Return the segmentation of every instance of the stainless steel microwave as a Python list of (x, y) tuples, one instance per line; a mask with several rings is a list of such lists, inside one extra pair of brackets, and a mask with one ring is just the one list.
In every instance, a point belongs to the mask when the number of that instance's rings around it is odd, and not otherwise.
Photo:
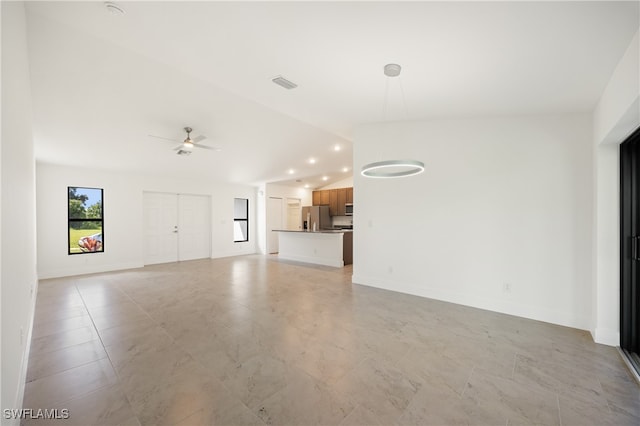
[(345, 215), (348, 216), (352, 216), (353, 214), (353, 204), (351, 203), (346, 203), (345, 206)]

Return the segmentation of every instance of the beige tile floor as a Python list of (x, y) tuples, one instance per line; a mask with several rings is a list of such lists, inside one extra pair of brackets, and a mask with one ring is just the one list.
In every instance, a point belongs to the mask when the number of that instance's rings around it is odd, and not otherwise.
[[(25, 408), (68, 408), (70, 419), (48, 422), (55, 425), (205, 425), (218, 424), (241, 425), (446, 425), (455, 424), (521, 425), (640, 425), (640, 392), (614, 348), (594, 344), (587, 332), (427, 299), (350, 284), (351, 268), (338, 269), (280, 262), (275, 258), (256, 255), (153, 266), (134, 270), (42, 281), (39, 288), (24, 404)], [(41, 419), (24, 424), (46, 424)]]

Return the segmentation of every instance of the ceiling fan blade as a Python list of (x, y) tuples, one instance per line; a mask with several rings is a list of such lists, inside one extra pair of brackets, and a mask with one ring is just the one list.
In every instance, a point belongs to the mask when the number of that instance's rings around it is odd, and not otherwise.
[(217, 152), (222, 150), (221, 149), (220, 147), (213, 147), (205, 145), (195, 144), (194, 143), (194, 147), (200, 148), (203, 149), (212, 150)]
[(194, 147), (199, 148), (205, 149), (209, 149), (213, 150), (213, 147), (211, 147), (206, 145), (202, 145), (195, 143), (197, 144), (193, 144)]
[(207, 138), (203, 135), (199, 135), (192, 139), (193, 142), (196, 143), (201, 141)]
[(172, 149), (175, 151), (177, 151), (183, 148), (185, 146), (182, 144), (181, 144), (176, 147)]
[(159, 139), (168, 140), (166, 141), (176, 142), (176, 140), (174, 139), (167, 138), (159, 136), (149, 134), (148, 136), (151, 137)]

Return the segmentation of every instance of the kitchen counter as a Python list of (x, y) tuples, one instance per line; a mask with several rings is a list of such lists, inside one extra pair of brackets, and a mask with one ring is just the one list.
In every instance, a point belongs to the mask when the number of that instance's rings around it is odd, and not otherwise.
[(290, 260), (336, 267), (342, 267), (347, 264), (351, 264), (353, 258), (352, 254), (353, 234), (353, 229), (324, 229), (316, 231), (294, 230), (274, 230), (274, 232), (279, 232), (279, 250), (278, 257), (282, 259)]

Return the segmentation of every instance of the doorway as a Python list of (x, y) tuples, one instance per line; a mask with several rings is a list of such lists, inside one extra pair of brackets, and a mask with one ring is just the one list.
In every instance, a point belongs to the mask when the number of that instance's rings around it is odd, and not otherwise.
[(144, 264), (146, 265), (206, 258), (210, 257), (210, 196), (148, 192), (144, 192), (143, 198), (144, 208)]
[(279, 239), (278, 232), (274, 232), (274, 230), (279, 230), (283, 229), (282, 222), (283, 224), (282, 198), (273, 197), (269, 197), (267, 208), (267, 253), (272, 254), (278, 253), (279, 249)]
[(302, 230), (301, 217), (301, 199), (287, 198), (287, 230)]
[(620, 244), (620, 280), (621, 284), (620, 293), (620, 346), (635, 369), (640, 374), (640, 168), (640, 129), (637, 129), (620, 147)]

